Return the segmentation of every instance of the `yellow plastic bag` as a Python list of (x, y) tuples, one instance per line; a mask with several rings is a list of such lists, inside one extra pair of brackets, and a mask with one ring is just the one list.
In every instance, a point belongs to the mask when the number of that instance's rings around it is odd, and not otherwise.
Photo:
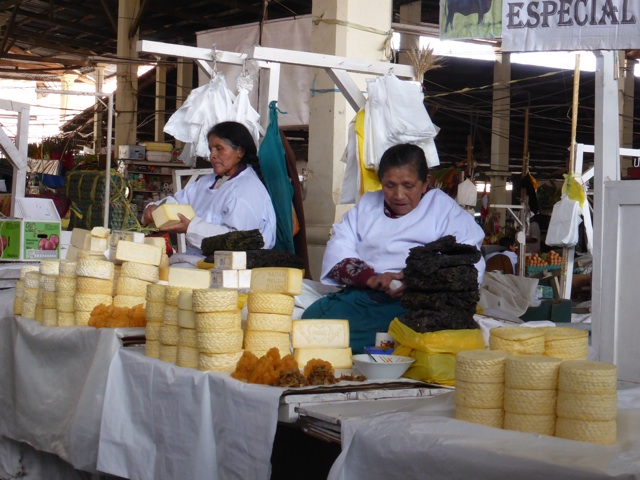
[(563, 185), (562, 192), (564, 194), (566, 193), (568, 198), (577, 202), (579, 202), (580, 207), (582, 207), (586, 199), (586, 195), (583, 187), (577, 179), (575, 174), (570, 175), (564, 174), (565, 181)]
[(451, 330), (446, 330), (434, 332), (420, 333), (403, 324), (396, 318), (390, 324), (388, 333), (397, 343), (393, 354), (413, 357), (417, 359), (403, 376), (417, 380), (445, 385), (455, 385), (455, 356), (459, 351), (485, 349), (482, 333), (479, 329)]

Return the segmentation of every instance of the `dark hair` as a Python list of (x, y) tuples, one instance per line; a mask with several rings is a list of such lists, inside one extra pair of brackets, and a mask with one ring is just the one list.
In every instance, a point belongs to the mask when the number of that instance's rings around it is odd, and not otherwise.
[(241, 123), (232, 121), (226, 121), (215, 125), (207, 132), (207, 139), (213, 136), (217, 137), (228, 142), (233, 149), (243, 148), (244, 154), (241, 159), (242, 163), (253, 168), (264, 185), (265, 183), (261, 170), (255, 142), (247, 127)]
[(404, 143), (396, 145), (389, 148), (385, 151), (381, 158), (378, 169), (378, 177), (381, 181), (386, 171), (392, 168), (396, 168), (410, 166), (414, 169), (417, 176), (423, 182), (427, 182), (428, 168), (424, 151), (419, 147), (413, 144)]
[(508, 236), (503, 236), (499, 241), (499, 245), (503, 247), (508, 248), (516, 244), (515, 238)]

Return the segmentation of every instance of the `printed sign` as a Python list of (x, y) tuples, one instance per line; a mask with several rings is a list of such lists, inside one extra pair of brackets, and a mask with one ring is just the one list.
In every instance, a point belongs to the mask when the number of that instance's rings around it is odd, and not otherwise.
[(501, 16), (503, 0), (440, 0), (440, 39), (497, 39), (501, 37), (502, 31), (502, 20)]

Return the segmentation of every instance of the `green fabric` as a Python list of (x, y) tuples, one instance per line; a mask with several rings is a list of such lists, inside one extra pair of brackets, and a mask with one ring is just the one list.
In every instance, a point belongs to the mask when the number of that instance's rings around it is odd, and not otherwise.
[(259, 158), (260, 168), (274, 207), (277, 222), (275, 250), (285, 251), (295, 253), (295, 249), (293, 241), (293, 226), (292, 215), (293, 187), (288, 175), (284, 148), (281, 140), (278, 123), (278, 110), (276, 106), (277, 102), (273, 101), (269, 104), (270, 114), (270, 122), (263, 140), (259, 149)]
[(399, 299), (395, 299), (383, 293), (367, 289), (357, 289), (348, 287), (343, 290), (326, 296), (318, 300), (308, 307), (302, 315), (302, 319), (345, 319), (349, 321), (350, 331), (350, 345), (354, 354), (364, 353), (364, 346), (375, 346), (375, 336), (377, 332), (387, 332), (389, 325), (394, 318), (403, 315), (406, 311), (401, 305)]

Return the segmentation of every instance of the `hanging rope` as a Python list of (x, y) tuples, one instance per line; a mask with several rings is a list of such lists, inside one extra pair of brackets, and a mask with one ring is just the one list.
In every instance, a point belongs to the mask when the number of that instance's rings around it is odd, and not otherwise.
[(338, 25), (363, 31), (379, 35), (382, 35), (386, 37), (382, 49), (387, 60), (391, 61), (395, 60), (395, 53), (392, 47), (393, 28), (387, 31), (381, 30), (371, 27), (337, 19), (326, 19), (322, 16), (318, 17), (313, 17), (312, 21), (317, 27), (321, 22), (332, 25)]

